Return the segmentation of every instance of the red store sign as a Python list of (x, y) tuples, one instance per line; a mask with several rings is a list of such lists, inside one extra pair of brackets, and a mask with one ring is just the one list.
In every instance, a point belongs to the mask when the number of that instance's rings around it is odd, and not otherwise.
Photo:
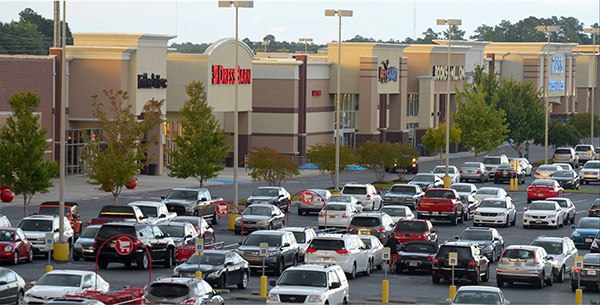
[[(235, 84), (235, 69), (231, 68), (225, 68), (221, 65), (212, 65), (212, 85), (223, 84)], [(251, 69), (241, 69), (238, 65), (238, 84), (251, 84)]]

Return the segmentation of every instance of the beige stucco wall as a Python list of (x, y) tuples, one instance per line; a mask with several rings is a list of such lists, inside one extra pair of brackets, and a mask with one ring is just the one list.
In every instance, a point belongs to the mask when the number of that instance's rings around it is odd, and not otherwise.
[(262, 107), (277, 108), (275, 109), (287, 108), (291, 111), (298, 106), (298, 81), (293, 79), (253, 79), (254, 82), (253, 87), (253, 107), (257, 108)]
[[(170, 112), (178, 112), (189, 98), (186, 93), (185, 88), (191, 81), (202, 81), (206, 91), (208, 85), (206, 77), (205, 69), (207, 69), (207, 57), (201, 54), (193, 54), (171, 53), (168, 54), (167, 73), (169, 77), (168, 81), (167, 96), (167, 110)], [(219, 104), (219, 100), (207, 99), (208, 104), (216, 109)]]

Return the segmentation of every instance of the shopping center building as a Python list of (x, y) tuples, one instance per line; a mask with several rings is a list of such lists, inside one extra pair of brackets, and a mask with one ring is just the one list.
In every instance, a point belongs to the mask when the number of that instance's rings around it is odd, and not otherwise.
[[(453, 41), (450, 49), (451, 61), (449, 68), (447, 40), (428, 45), (410, 45), (375, 43), (341, 43), (340, 126), (342, 145), (358, 146), (368, 141), (404, 142), (420, 147), (422, 136), (428, 127), (435, 127), (446, 120), (446, 96), (450, 95), (450, 112), (455, 111), (455, 93), (468, 82), (476, 66), (481, 65), (499, 75), (522, 81), (533, 81), (537, 89), (543, 89), (547, 45), (543, 43), (501, 43)], [(94, 94), (107, 104), (102, 90), (126, 90), (135, 115), (142, 116), (144, 106), (150, 99), (165, 100), (162, 110), (163, 123), (149, 134), (159, 135), (160, 144), (151, 146), (148, 156), (153, 161), (143, 173), (160, 175), (171, 160), (167, 152), (173, 145), (172, 139), (181, 132), (179, 111), (187, 99), (185, 86), (192, 81), (203, 81), (209, 103), (232, 143), (235, 98), (234, 81), (236, 40), (228, 38), (215, 41), (203, 54), (183, 54), (167, 47), (174, 36), (141, 34), (103, 34), (73, 33), (74, 45), (66, 47), (67, 68), (66, 73), (67, 173), (73, 174), (81, 173), (80, 153), (86, 136), (94, 137), (101, 131), (102, 125), (92, 114)], [(239, 160), (243, 161), (254, 147), (268, 146), (292, 157), (298, 163), (306, 163), (306, 151), (317, 143), (333, 143), (335, 136), (335, 120), (338, 60), (338, 43), (332, 43), (315, 54), (255, 53), (242, 42), (238, 42), (240, 75), (238, 100), (239, 122)], [(50, 56), (1, 56), (0, 64), (0, 125), (11, 112), (6, 100), (19, 89), (30, 90), (41, 95), (42, 105), (39, 110), (43, 126), (48, 128), (48, 142), (54, 143), (47, 156), (57, 158), (58, 123), (61, 98), (61, 49), (50, 49)], [(590, 63), (591, 48), (562, 43), (550, 43), (550, 99), (552, 117), (561, 118), (588, 111), (594, 77)], [(226, 164), (232, 165), (233, 150)]]

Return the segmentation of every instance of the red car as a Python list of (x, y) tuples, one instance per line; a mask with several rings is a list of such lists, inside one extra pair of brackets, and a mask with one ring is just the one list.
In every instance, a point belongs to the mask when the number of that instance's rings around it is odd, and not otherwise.
[(437, 230), (433, 228), (432, 223), (428, 220), (413, 219), (415, 220), (401, 220), (396, 223), (394, 230), (396, 237), (403, 245), (411, 241), (426, 241), (437, 242), (438, 239), (437, 234)]
[(543, 200), (547, 198), (554, 197), (562, 197), (564, 190), (557, 181), (553, 180), (545, 179), (541, 179), (539, 180), (534, 180), (531, 185), (527, 189), (527, 202), (530, 203), (534, 200)]
[(15, 265), (22, 259), (30, 263), (33, 259), (33, 247), (31, 242), (27, 241), (25, 234), (20, 228), (0, 227), (0, 261), (4, 262), (8, 261)]

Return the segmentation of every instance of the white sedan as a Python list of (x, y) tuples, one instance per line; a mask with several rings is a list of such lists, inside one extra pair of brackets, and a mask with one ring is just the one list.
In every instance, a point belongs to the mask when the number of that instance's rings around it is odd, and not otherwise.
[(30, 304), (43, 304), (49, 299), (57, 298), (69, 294), (79, 294), (88, 291), (95, 291), (108, 292), (110, 287), (109, 283), (105, 281), (102, 277), (91, 271), (71, 270), (55, 270), (43, 275), (35, 284), (35, 285), (26, 292), (23, 300), (25, 305)]
[(318, 228), (320, 229), (333, 227), (346, 229), (348, 226), (350, 221), (356, 214), (360, 213), (359, 207), (357, 205), (349, 203), (327, 203), (319, 213), (318, 216)]
[[(449, 166), (448, 169), (448, 174), (451, 178), (451, 184), (454, 183), (459, 183), (460, 181), (460, 174), (458, 168), (455, 166)], [(436, 166), (433, 170), (433, 174), (439, 178), (443, 178), (446, 174), (446, 170), (445, 166), (441, 165), (440, 166)]]
[(477, 202), (481, 202), (486, 198), (503, 198), (508, 197), (508, 195), (506, 191), (502, 188), (496, 187), (483, 187), (478, 189), (474, 196), (475, 200), (479, 201)]
[(377, 237), (368, 235), (360, 235), (359, 237), (367, 247), (371, 254), (372, 261), (371, 266), (375, 269), (382, 270), (383, 266), (382, 254), (384, 246)]
[(516, 209), (510, 197), (506, 197), (504, 198), (490, 198), (484, 199), (476, 210), (474, 214), (473, 222), (475, 226), (486, 225), (502, 225), (507, 226), (516, 224)]
[(381, 212), (388, 214), (392, 219), (396, 224), (399, 220), (406, 219), (415, 219), (415, 216), (410, 208), (406, 206), (400, 205), (387, 205), (382, 208)]

